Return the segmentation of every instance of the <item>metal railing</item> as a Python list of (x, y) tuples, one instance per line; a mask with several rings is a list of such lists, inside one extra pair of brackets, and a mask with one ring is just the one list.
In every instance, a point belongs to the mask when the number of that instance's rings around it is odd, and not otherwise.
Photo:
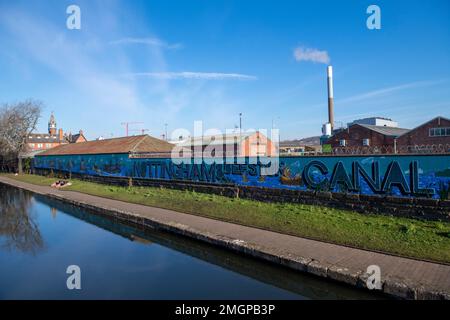
[(377, 146), (369, 147), (371, 146), (351, 147), (339, 147), (333, 148), (331, 154), (336, 155), (344, 155), (385, 154), (450, 154), (450, 144), (432, 144), (430, 145), (416, 145), (396, 146), (398, 147), (390, 146), (383, 146), (379, 147)]
[[(294, 152), (287, 153), (285, 152), (280, 152), (279, 156), (303, 156), (326, 155), (356, 155), (401, 154), (450, 154), (450, 144), (434, 144), (426, 145), (404, 145), (395, 147), (393, 146), (368, 146), (346, 147), (338, 147), (332, 148), (331, 152), (314, 151)], [(189, 155), (183, 154), (176, 155), (169, 152), (153, 153), (131, 153), (129, 158), (168, 158), (172, 157), (177, 158), (204, 157), (205, 155), (201, 152), (192, 152), (187, 149)], [(215, 152), (214, 156), (219, 158), (222, 157), (238, 157), (242, 156), (239, 151)]]

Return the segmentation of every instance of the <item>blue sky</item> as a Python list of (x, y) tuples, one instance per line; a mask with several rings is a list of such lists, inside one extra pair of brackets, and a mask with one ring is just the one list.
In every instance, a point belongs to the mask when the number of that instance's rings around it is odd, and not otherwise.
[[(272, 118), (283, 139), (320, 135), (321, 126), (327, 119), (326, 56), (334, 68), (335, 119), (345, 124), (356, 118), (371, 116), (393, 117), (403, 127), (413, 127), (438, 115), (450, 117), (450, 1), (437, 1), (363, 1), (262, 1), (250, 0), (228, 1), (138, 1), (62, 1), (0, 1), (0, 102), (12, 102), (31, 97), (45, 102), (46, 107), (39, 125), (39, 131), (45, 131), (50, 112), (54, 111), (59, 127), (76, 132), (82, 128), (89, 138), (125, 135), (121, 121), (141, 121), (145, 124), (132, 127), (149, 129), (150, 135), (159, 136), (164, 132), (164, 123), (168, 123), (168, 129), (185, 128), (192, 131), (194, 120), (203, 120), (205, 128), (231, 129), (239, 122), (238, 113), (243, 112), (243, 129), (271, 128)], [(366, 9), (371, 3), (381, 7), (382, 30), (369, 30), (366, 26)], [(81, 9), (81, 30), (67, 30), (66, 25), (66, 7), (76, 3)], [(299, 61), (294, 54), (297, 48), (322, 53), (315, 61)]]

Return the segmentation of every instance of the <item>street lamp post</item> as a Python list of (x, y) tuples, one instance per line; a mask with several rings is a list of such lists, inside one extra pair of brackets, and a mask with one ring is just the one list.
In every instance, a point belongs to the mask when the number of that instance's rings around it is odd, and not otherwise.
[(241, 136), (242, 128), (242, 113), (239, 113), (239, 119), (240, 117), (239, 121), (240, 125), (239, 123), (239, 133)]
[(165, 140), (168, 141), (168, 140), (167, 133), (168, 135), (167, 128), (168, 124), (166, 123), (164, 124), (165, 128)]

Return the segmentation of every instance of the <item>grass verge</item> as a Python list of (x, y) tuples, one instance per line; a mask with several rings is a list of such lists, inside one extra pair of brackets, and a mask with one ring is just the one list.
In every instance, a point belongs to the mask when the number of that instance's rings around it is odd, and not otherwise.
[[(64, 189), (134, 203), (174, 210), (265, 229), (344, 245), (348, 245), (364, 249), (380, 251), (403, 256), (440, 262), (450, 263), (450, 222), (427, 221), (371, 214), (361, 214), (347, 210), (341, 210), (318, 206), (282, 203), (265, 203), (251, 200), (230, 198), (221, 196), (185, 191), (145, 187), (123, 187), (111, 186), (76, 180), (72, 180), (73, 185)], [(49, 186), (56, 179), (33, 175), (4, 175), (10, 178), (34, 184)]]

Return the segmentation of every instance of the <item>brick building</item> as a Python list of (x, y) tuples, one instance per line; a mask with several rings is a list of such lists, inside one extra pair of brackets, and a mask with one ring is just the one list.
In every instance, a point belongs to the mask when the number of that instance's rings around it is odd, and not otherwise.
[(397, 142), (398, 147), (410, 146), (425, 146), (440, 145), (447, 146), (447, 151), (450, 146), (450, 119), (439, 116), (405, 133), (398, 137)]
[(70, 133), (67, 135), (66, 134), (66, 139), (68, 143), (76, 143), (85, 142), (88, 140), (84, 137), (83, 130), (80, 130), (78, 134), (74, 134)]
[(335, 152), (356, 152), (395, 153), (450, 152), (450, 119), (439, 116), (411, 130), (398, 127), (370, 125), (358, 122), (350, 123), (348, 127), (337, 132), (326, 141), (326, 144), (330, 144)]
[(69, 133), (70, 134), (65, 134), (61, 128), (58, 131), (56, 121), (54, 116), (52, 112), (48, 124), (48, 133), (34, 133), (30, 134), (27, 138), (27, 146), (28, 152), (36, 152), (53, 148), (63, 144), (76, 143), (83, 142), (87, 141), (83, 134), (82, 130), (77, 134), (73, 135)]
[(195, 154), (199, 151), (216, 156), (221, 156), (225, 155), (228, 157), (238, 156), (239, 157), (253, 157), (258, 156), (262, 157), (271, 156), (276, 156), (278, 152), (273, 142), (267, 137), (259, 131), (248, 132), (212, 135), (189, 138), (187, 140), (171, 142), (180, 147), (190, 151)]
[(333, 149), (339, 149), (343, 151), (348, 150), (355, 150), (357, 149), (362, 150), (367, 149), (373, 150), (377, 149), (383, 153), (389, 153), (394, 151), (394, 141), (400, 136), (408, 132), (410, 129), (384, 126), (379, 126), (355, 123), (344, 129), (342, 129), (329, 138), (326, 142), (326, 144), (330, 144)]

